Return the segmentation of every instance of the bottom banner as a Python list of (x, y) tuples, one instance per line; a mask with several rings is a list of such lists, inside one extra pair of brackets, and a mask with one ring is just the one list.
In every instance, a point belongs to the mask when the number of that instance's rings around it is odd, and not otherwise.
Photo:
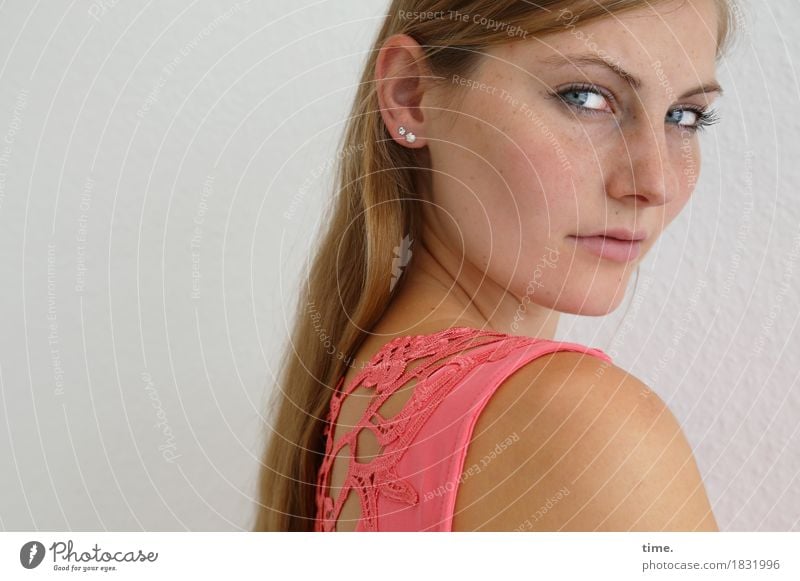
[(0, 580), (52, 578), (90, 579), (167, 579), (216, 576), (234, 580), (267, 579), (289, 575), (328, 581), (368, 576), (385, 580), (450, 578), (481, 579), (506, 579), (510, 576), (555, 579), (595, 578), (620, 580), (635, 579), (723, 579), (800, 580), (797, 559), (800, 542), (799, 533), (309, 533), (264, 533), (242, 532), (204, 533), (177, 532), (163, 533), (125, 532), (0, 532)]

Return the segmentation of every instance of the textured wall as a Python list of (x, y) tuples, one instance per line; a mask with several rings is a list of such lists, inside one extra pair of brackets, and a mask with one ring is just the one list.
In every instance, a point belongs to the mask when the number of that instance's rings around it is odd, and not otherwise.
[[(13, 0), (0, 7), (0, 298), (0, 529), (233, 530), (250, 526), (266, 389), (288, 327), (295, 285), (330, 191), (331, 162), (362, 64), (387, 2), (283, 0), (253, 1), (32, 3)], [(800, 85), (793, 60), (800, 51), (800, 7), (795, 0), (748, 2), (745, 39), (718, 73), (728, 93), (720, 102), (724, 122), (704, 137), (704, 169), (695, 197), (642, 266), (639, 288), (617, 312), (604, 318), (563, 317), (559, 335), (606, 349), (623, 366), (650, 383), (675, 411), (694, 447), (723, 530), (800, 530), (798, 438), (798, 251), (800, 239), (798, 115)]]

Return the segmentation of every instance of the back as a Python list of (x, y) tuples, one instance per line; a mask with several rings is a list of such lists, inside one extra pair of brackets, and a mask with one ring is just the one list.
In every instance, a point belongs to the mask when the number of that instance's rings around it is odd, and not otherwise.
[[(480, 459), (465, 466), (465, 460), (476, 422), (497, 388), (517, 370), (540, 357), (561, 351), (584, 353), (610, 365), (611, 359), (602, 351), (577, 344), (516, 336), (468, 327), (457, 327), (430, 334), (397, 338), (385, 344), (346, 387), (341, 380), (332, 399), (325, 432), (326, 451), (317, 481), (317, 531), (349, 530), (366, 531), (452, 531), (458, 489), (467, 479), (475, 477), (520, 440), (521, 433), (509, 433)], [(363, 397), (368, 401), (358, 421), (349, 426), (337, 422), (343, 406)], [(346, 503), (351, 508), (350, 512), (358, 517), (341, 518)]]

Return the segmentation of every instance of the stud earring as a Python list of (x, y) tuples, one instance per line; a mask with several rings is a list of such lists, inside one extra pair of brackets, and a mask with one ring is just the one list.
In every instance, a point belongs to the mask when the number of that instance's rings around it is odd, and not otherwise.
[(413, 132), (408, 132), (405, 127), (401, 126), (400, 128), (399, 126), (398, 132), (400, 135), (405, 137), (406, 141), (410, 143), (414, 143), (416, 140), (416, 136)]

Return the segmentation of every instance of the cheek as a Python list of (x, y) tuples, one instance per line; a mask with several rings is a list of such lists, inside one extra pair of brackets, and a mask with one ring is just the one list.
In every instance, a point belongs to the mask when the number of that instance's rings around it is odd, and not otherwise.
[(526, 86), (517, 86), (508, 79), (490, 77), (487, 82), (491, 85), (504, 88), (508, 94), (519, 96), (519, 104), (515, 106), (497, 97), (474, 92), (467, 96), (465, 106), (473, 119), (459, 119), (458, 129), (448, 137), (465, 146), (466, 152), (455, 154), (459, 168), (452, 168), (475, 193), (468, 196), (472, 221), (483, 221), (503, 235), (493, 237), (496, 245), (502, 242), (504, 251), (519, 248), (526, 252), (533, 251), (549, 238), (574, 233), (578, 211), (578, 201), (589, 192), (588, 178), (596, 173), (592, 151), (573, 120), (560, 117)]
[(559, 249), (564, 249), (564, 237), (575, 232), (581, 212), (580, 200), (590, 196), (588, 179), (597, 169), (588, 167), (591, 161), (578, 154), (581, 144), (563, 136), (567, 132), (554, 127), (550, 130), (536, 126), (533, 122), (521, 123), (516, 120), (513, 125), (494, 124), (493, 135), (484, 134), (475, 143), (484, 162), (479, 193), (484, 207), (480, 208), (482, 222), (488, 225), (488, 233), (478, 229), (469, 236), (475, 243), (470, 258), (493, 279), (504, 284), (517, 295), (524, 296), (526, 287), (534, 280), (537, 287), (537, 296), (548, 293), (563, 274), (557, 259)]
[(523, 234), (521, 242), (525, 251), (534, 250), (547, 240), (571, 233), (575, 227), (581, 197), (587, 197), (589, 186), (586, 182), (593, 169), (583, 166), (584, 159), (576, 152), (578, 145), (557, 127), (540, 127), (529, 121), (506, 131), (506, 137), (501, 143), (495, 143), (489, 152), (497, 172), (498, 183), (490, 191), (502, 195), (505, 201), (498, 199), (493, 211), (502, 212), (498, 217), (499, 223), (505, 224), (514, 223)]

